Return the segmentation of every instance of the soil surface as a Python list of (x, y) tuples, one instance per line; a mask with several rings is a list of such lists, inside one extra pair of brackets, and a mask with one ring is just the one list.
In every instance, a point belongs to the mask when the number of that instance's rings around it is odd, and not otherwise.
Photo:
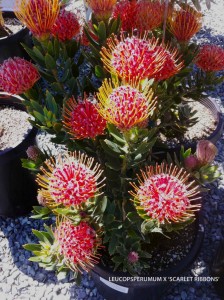
[(12, 148), (14, 148), (21, 143), (30, 131), (32, 128), (32, 126), (28, 120), (29, 116), (26, 112), (12, 108), (14, 107), (1, 106), (0, 109), (0, 152), (4, 150), (8, 150)]

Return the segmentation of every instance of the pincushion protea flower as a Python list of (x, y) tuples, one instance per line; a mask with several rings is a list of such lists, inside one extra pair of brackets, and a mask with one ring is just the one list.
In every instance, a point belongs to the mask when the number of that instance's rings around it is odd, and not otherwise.
[(103, 186), (102, 183), (104, 179), (98, 181), (102, 174), (99, 164), (95, 163), (93, 158), (90, 158), (83, 154), (74, 152), (66, 153), (55, 158), (51, 158), (44, 163), (44, 167), (41, 168), (42, 173), (37, 175), (37, 182), (42, 188), (42, 194), (46, 201), (48, 206), (53, 208), (62, 205), (66, 207), (75, 206), (79, 207), (81, 205), (85, 203), (91, 198), (100, 194), (100, 190)]
[(124, 80), (130, 82), (136, 79), (142, 80), (151, 77), (160, 70), (164, 61), (163, 53), (160, 52), (158, 48), (156, 48), (157, 44), (157, 40), (153, 39), (150, 40), (146, 38), (145, 34), (142, 39), (134, 36), (125, 38), (122, 34), (120, 41), (115, 37), (108, 39), (107, 44), (107, 48), (103, 47), (101, 51), (101, 55), (104, 66), (110, 73), (116, 74)]
[(71, 39), (79, 33), (81, 27), (79, 21), (78, 16), (71, 12), (67, 11), (64, 9), (62, 9), (59, 14), (51, 30), (51, 34), (56, 37), (61, 41), (71, 40)]
[(165, 164), (157, 165), (155, 166), (148, 166), (145, 172), (141, 171), (141, 177), (138, 176), (139, 181), (138, 185), (132, 184), (135, 190), (129, 193), (134, 197), (134, 203), (139, 214), (142, 218), (154, 220), (161, 224), (173, 222), (182, 222), (186, 221), (190, 218), (194, 217), (194, 211), (201, 207), (197, 204), (191, 203), (200, 199), (199, 195), (199, 188), (194, 181), (189, 182), (188, 180), (190, 175), (184, 169), (180, 169), (173, 165), (169, 166)]
[(122, 1), (118, 2), (114, 8), (112, 17), (117, 18), (119, 17), (121, 21), (121, 27), (123, 31), (127, 31), (131, 32), (132, 30), (136, 28), (137, 7), (137, 3), (136, 0), (131, 1), (127, 0)]
[(78, 104), (74, 98), (70, 98), (65, 107), (63, 116), (65, 128), (66, 128), (74, 139), (78, 139), (91, 138), (93, 139), (100, 135), (104, 134), (104, 131), (106, 127), (106, 121), (98, 112), (96, 104), (93, 104), (90, 100), (86, 99)]
[(162, 3), (158, 0), (152, 2), (147, 0), (140, 0), (142, 1), (138, 1), (137, 8), (137, 12), (135, 17), (136, 21), (136, 28), (141, 32), (147, 31), (148, 30), (152, 30), (159, 27), (162, 24), (164, 15), (164, 4)]
[(156, 101), (152, 100), (153, 94), (151, 90), (146, 87), (144, 91), (140, 93), (139, 87), (136, 83), (135, 87), (128, 85), (124, 85), (120, 86), (115, 82), (105, 80), (102, 85), (99, 89), (99, 93), (97, 95), (100, 102), (99, 105), (99, 113), (110, 123), (116, 125), (119, 129), (124, 131), (129, 129), (137, 125), (142, 123), (144, 120), (148, 119), (149, 115), (152, 115), (155, 109), (156, 105)]
[(73, 225), (71, 221), (65, 220), (58, 224), (54, 233), (56, 242), (58, 245), (59, 253), (63, 256), (65, 264), (70, 268), (75, 271), (83, 272), (83, 270), (88, 271), (96, 264), (98, 263), (99, 257), (97, 251), (101, 246), (101, 239), (97, 233), (90, 225), (85, 222), (82, 222), (78, 225)]
[(118, 0), (86, 0), (87, 5), (92, 9), (94, 15), (98, 21), (105, 20), (109, 19), (112, 13), (114, 7), (117, 1)]
[(196, 156), (198, 160), (200, 165), (204, 165), (212, 163), (215, 158), (216, 154), (217, 156), (218, 151), (217, 147), (211, 142), (207, 140), (202, 140), (197, 143), (196, 152)]
[(27, 92), (34, 84), (40, 77), (40, 76), (37, 70), (33, 64), (26, 60), (18, 57), (13, 57), (15, 58), (10, 58), (4, 61), (2, 65), (0, 65), (0, 89), (11, 94), (21, 94)]
[(37, 38), (46, 39), (56, 20), (59, 13), (60, 7), (59, 0), (16, 0), (15, 13), (18, 19), (25, 25), (29, 28), (29, 29)]
[(161, 69), (153, 75), (153, 78), (157, 81), (164, 80), (169, 78), (176, 74), (180, 71), (183, 66), (183, 61), (180, 61), (180, 56), (178, 56), (178, 51), (177, 49), (173, 49), (173, 50), (169, 47), (164, 48), (163, 46), (157, 46), (156, 49), (161, 53), (163, 53), (163, 58), (164, 56), (165, 60)]
[(169, 29), (174, 36), (175, 36), (178, 41), (184, 42), (189, 40), (201, 29), (202, 23), (202, 14), (191, 7), (189, 6), (188, 5), (186, 9), (181, 9), (177, 11), (174, 11), (172, 15), (169, 19), (168, 21)]
[(216, 45), (205, 45), (203, 46), (202, 46), (195, 60), (196, 61), (196, 65), (204, 71), (206, 72), (210, 72), (224, 70), (224, 49)]

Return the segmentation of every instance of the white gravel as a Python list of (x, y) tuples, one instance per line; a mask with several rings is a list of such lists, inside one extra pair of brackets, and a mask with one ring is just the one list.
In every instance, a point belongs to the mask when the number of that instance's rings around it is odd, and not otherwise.
[[(38, 265), (26, 260), (31, 254), (22, 248), (23, 243), (34, 242), (35, 239), (31, 232), (31, 228), (42, 229), (42, 222), (33, 220), (26, 217), (13, 219), (0, 217), (0, 300), (20, 300), (24, 299), (47, 300), (89, 299), (94, 300), (104, 299), (98, 294), (93, 282), (89, 279), (87, 275), (84, 275), (82, 285), (79, 287), (72, 283), (66, 282), (58, 282), (53, 272), (48, 272), (38, 267)], [(211, 190), (204, 201), (204, 205), (203, 209), (205, 220), (205, 240), (199, 257), (192, 268), (187, 271), (185, 275), (188, 276), (196, 275), (205, 276), (209, 275), (209, 266), (219, 241), (224, 238), (224, 200), (223, 196), (224, 184), (223, 176), (220, 181), (211, 185)], [(220, 45), (224, 47), (224, 0), (216, 0), (217, 3), (212, 5), (211, 11), (206, 13), (205, 22), (205, 26), (198, 35), (198, 42), (208, 42)], [(217, 296), (211, 283), (194, 282), (188, 283), (178, 283), (171, 287), (164, 298), (164, 300), (220, 300)], [(216, 160), (223, 174), (224, 172), (224, 136), (218, 144), (219, 150), (219, 155)], [(219, 103), (224, 102), (224, 83), (212, 93), (208, 93)], [(39, 140), (43, 143), (48, 144), (48, 142), (42, 136)]]

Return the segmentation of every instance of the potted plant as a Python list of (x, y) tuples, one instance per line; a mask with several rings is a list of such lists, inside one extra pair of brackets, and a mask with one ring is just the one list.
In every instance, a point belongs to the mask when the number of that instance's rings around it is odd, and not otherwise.
[[(36, 202), (37, 187), (34, 179), (27, 169), (22, 168), (20, 159), (27, 157), (26, 152), (27, 148), (35, 144), (35, 140), (37, 129), (30, 124), (29, 120), (30, 116), (27, 113), (21, 99), (11, 94), (20, 94), (31, 88), (34, 83), (39, 79), (39, 74), (35, 67), (29, 62), (21, 58), (17, 57), (13, 59), (11, 57), (0, 66), (0, 89), (5, 91), (9, 94), (3, 93), (0, 94), (0, 112), (1, 116), (0, 127), (0, 191), (0, 215), (2, 216), (15, 217), (30, 212), (32, 207)], [(8, 86), (8, 81), (12, 75), (16, 77), (12, 85)]]
[[(160, 133), (166, 133), (174, 136), (192, 123), (192, 119), (183, 125), (179, 105), (184, 102), (187, 95), (200, 100), (203, 91), (213, 83), (221, 81), (213, 71), (222, 68), (223, 49), (209, 52), (209, 67), (213, 58), (212, 70), (198, 77), (189, 75), (195, 62), (199, 65), (200, 58), (204, 54), (186, 41), (181, 41), (176, 50), (172, 43), (175, 36), (170, 25), (179, 15), (178, 28), (187, 31), (184, 21), (188, 15), (195, 23), (193, 34), (200, 28), (201, 15), (191, 7), (170, 8), (168, 21), (170, 27), (165, 36), (162, 28), (164, 5), (157, 1), (125, 2), (126, 9), (121, 1), (114, 7), (114, 1), (110, 1), (111, 6), (102, 6), (109, 1), (100, 1), (100, 5), (87, 1), (93, 11), (92, 24), (86, 24), (83, 34), (90, 40), (89, 49), (83, 48), (83, 52), (79, 52), (82, 39), (77, 41), (81, 26), (71, 31), (74, 20), (79, 21), (75, 15), (63, 10), (56, 14), (60, 9), (59, 1), (46, 2), (42, 0), (35, 6), (35, 0), (29, 0), (24, 11), (21, 0), (16, 14), (33, 32), (34, 48), (25, 48), (37, 65), (39, 73), (44, 80), (40, 81), (22, 95), (28, 112), (34, 117), (33, 125), (55, 135), (53, 142), (65, 145), (67, 150), (55, 156), (43, 157), (36, 161), (29, 157), (22, 164), (37, 173), (39, 206), (34, 207), (34, 217), (45, 219), (56, 215), (56, 223), (44, 231), (33, 231), (41, 243), (24, 245), (35, 255), (29, 259), (35, 261), (48, 270), (56, 270), (60, 277), (70, 270), (74, 271), (74, 276), (78, 281), (82, 271), (93, 269), (92, 274), (106, 298), (135, 299), (139, 296), (147, 300), (146, 290), (151, 291), (156, 299), (166, 286), (165, 281), (156, 284), (135, 282), (134, 278), (158, 276), (171, 278), (180, 274), (193, 262), (200, 248), (203, 236), (203, 225), (199, 211), (203, 201), (202, 189), (206, 183), (215, 180), (219, 175), (213, 161), (218, 149), (208, 140), (199, 140), (195, 151), (182, 146), (175, 156), (168, 155), (162, 162), (153, 149)], [(139, 22), (146, 6), (149, 12), (158, 16), (156, 24), (151, 22), (151, 17), (144, 23)], [(82, 71), (84, 57), (90, 66), (88, 79)], [(41, 12), (42, 16), (47, 16), (52, 23), (43, 24), (37, 17)], [(127, 10), (137, 18), (131, 18), (131, 24), (126, 22), (125, 15)], [(110, 277), (121, 277), (120, 284)], [(27, 22), (27, 13), (34, 22)], [(13, 83), (13, 76), (8, 82), (9, 86)], [(96, 81), (98, 77), (99, 88), (95, 86)], [(131, 284), (124, 281), (130, 277)], [(191, 110), (187, 116), (193, 118)]]
[(30, 46), (31, 46), (31, 42), (32, 42), (29, 34), (29, 30), (22, 25), (16, 17), (13, 11), (6, 11), (1, 9), (3, 9), (1, 1), (0, 2), (0, 57), (0, 63), (1, 63), (6, 59), (10, 57), (14, 57), (15, 56), (25, 58), (29, 58), (29, 57), (26, 52), (23, 48), (21, 44), (22, 43), (24, 43)]

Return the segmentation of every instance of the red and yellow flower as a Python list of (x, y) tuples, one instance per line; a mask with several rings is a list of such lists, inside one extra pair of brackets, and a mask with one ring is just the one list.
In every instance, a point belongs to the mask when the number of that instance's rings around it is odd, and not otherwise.
[(196, 65), (204, 71), (207, 72), (212, 72), (217, 71), (224, 70), (224, 49), (216, 45), (205, 45), (201, 47), (197, 56), (195, 60), (196, 61)]
[(36, 81), (38, 81), (40, 77), (38, 71), (34, 65), (30, 62), (18, 57), (13, 57), (15, 58), (10, 58), (4, 61), (2, 65), (0, 65), (0, 89), (11, 94), (22, 94), (26, 92), (31, 88), (32, 88)]
[(58, 248), (59, 254), (63, 256), (65, 264), (72, 270), (81, 272), (85, 271), (89, 271), (94, 265), (98, 263), (99, 258), (99, 254), (97, 254), (97, 250), (101, 247), (102, 242), (101, 239), (95, 230), (86, 222), (82, 222), (78, 225), (74, 225), (71, 221), (67, 220), (59, 222), (54, 233), (55, 238)]
[(152, 90), (146, 87), (142, 93), (138, 84), (134, 85), (125, 85), (119, 86), (119, 84), (106, 79), (101, 86), (97, 95), (99, 100), (99, 112), (107, 121), (109, 123), (113, 124), (123, 131), (129, 130), (133, 127), (141, 124), (146, 120), (153, 114), (156, 107), (156, 101), (152, 100), (153, 94)]
[(65, 41), (70, 40), (74, 37), (79, 34), (81, 27), (78, 16), (75, 14), (64, 9), (62, 9), (59, 14), (51, 30), (51, 34), (56, 37), (61, 41)]
[(189, 41), (201, 28), (202, 24), (202, 14), (191, 7), (187, 5), (186, 9), (175, 10), (171, 15), (169, 18), (168, 23), (169, 29), (174, 36), (175, 36), (178, 41), (183, 42)]
[(110, 73), (115, 74), (127, 82), (130, 82), (136, 80), (142, 80), (148, 78), (152, 78), (154, 74), (158, 72), (161, 69), (165, 59), (163, 53), (157, 47), (158, 41), (154, 39), (147, 39), (146, 35), (141, 38), (133, 36), (125, 38), (122, 34), (120, 41), (115, 37), (108, 39), (107, 47), (103, 47), (101, 51), (101, 55), (104, 66)]
[(59, 0), (16, 0), (15, 13), (17, 17), (23, 24), (27, 26), (32, 33), (38, 38), (42, 39), (46, 39), (48, 37), (51, 30), (58, 16), (60, 9), (60, 4)]
[(99, 113), (97, 109), (97, 104), (92, 103), (89, 99), (84, 99), (84, 101), (79, 103), (73, 98), (70, 98), (66, 104), (64, 111), (63, 117), (64, 123), (66, 129), (74, 139), (81, 139), (88, 138), (95, 139), (99, 135), (103, 135), (106, 127), (106, 121)]
[(41, 172), (37, 176), (37, 182), (40, 186), (42, 195), (46, 200), (47, 206), (53, 208), (62, 205), (66, 207), (74, 206), (79, 207), (89, 201), (93, 197), (101, 194), (100, 190), (103, 186), (102, 183), (104, 179), (100, 180), (103, 171), (100, 169), (100, 165), (94, 162), (94, 159), (78, 152), (72, 152), (66, 153), (60, 155), (55, 158), (51, 158), (44, 163), (44, 167), (41, 168)]
[(183, 168), (181, 169), (173, 165), (162, 164), (158, 165), (147, 167), (145, 172), (141, 171), (141, 176), (137, 176), (139, 180), (138, 185), (132, 184), (134, 191), (129, 192), (134, 198), (134, 204), (138, 213), (143, 219), (150, 220), (154, 220), (159, 224), (174, 222), (183, 222), (194, 217), (194, 212), (199, 209), (200, 205), (192, 202), (200, 200), (199, 192), (199, 188), (194, 181), (189, 181), (190, 174), (186, 172)]
[(92, 9), (94, 15), (98, 21), (110, 19), (113, 9), (116, 4), (117, 0), (86, 0), (87, 5)]

